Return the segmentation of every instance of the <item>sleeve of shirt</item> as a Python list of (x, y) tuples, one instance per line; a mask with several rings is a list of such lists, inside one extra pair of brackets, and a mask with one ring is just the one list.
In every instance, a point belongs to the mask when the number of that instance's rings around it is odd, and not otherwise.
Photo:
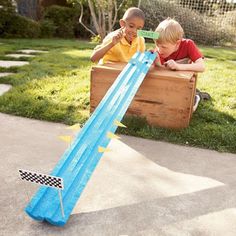
[[(114, 33), (115, 32), (112, 32), (108, 34), (103, 40), (101, 44), (96, 46), (94, 50), (96, 50), (106, 45), (112, 41), (112, 37)], [(111, 55), (113, 55), (114, 51), (113, 53), (113, 48), (110, 49), (110, 50), (106, 52), (107, 53), (103, 56), (104, 57), (100, 59), (99, 64), (103, 64), (110, 60)]]
[(107, 35), (103, 40), (101, 44), (98, 45), (93, 49), (96, 50), (109, 43), (110, 42), (111, 42), (112, 35), (111, 34), (111, 33)]
[(195, 43), (191, 40), (189, 40), (188, 43), (188, 53), (190, 59), (192, 59), (190, 60), (194, 62), (200, 58), (204, 58), (202, 54), (198, 48), (197, 47)]
[(115, 58), (115, 54), (114, 47), (112, 48), (108, 51), (106, 53), (103, 57), (102, 60), (103, 58), (103, 63), (105, 63), (109, 61), (114, 61), (116, 57)]

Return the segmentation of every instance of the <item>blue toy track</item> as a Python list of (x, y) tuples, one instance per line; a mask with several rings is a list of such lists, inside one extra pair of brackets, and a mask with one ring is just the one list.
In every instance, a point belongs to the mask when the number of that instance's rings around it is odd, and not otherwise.
[(64, 208), (64, 218), (61, 212), (60, 203), (57, 190), (55, 189), (41, 186), (25, 209), (25, 210), (29, 216), (36, 220), (43, 221), (47, 221), (53, 225), (62, 226), (66, 223), (73, 209), (88, 181), (99, 161), (103, 153), (98, 152), (98, 147), (101, 146), (105, 148), (109, 144), (110, 140), (107, 136), (108, 131), (114, 133), (118, 127), (114, 124), (114, 120), (121, 121), (131, 102), (149, 69), (156, 57), (156, 53), (147, 52), (143, 53), (137, 52), (132, 58), (117, 78), (104, 97), (90, 118), (86, 123), (75, 139), (70, 147), (64, 153), (52, 172), (51, 175), (63, 178), (64, 182), (64, 188), (62, 191), (62, 200)]

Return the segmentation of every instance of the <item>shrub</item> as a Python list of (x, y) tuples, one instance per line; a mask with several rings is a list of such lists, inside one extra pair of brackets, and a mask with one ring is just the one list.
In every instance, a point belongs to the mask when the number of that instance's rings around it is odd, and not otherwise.
[(0, 36), (2, 36), (4, 34), (6, 26), (7, 23), (9, 18), (11, 15), (5, 11), (1, 9), (0, 10)]
[(92, 36), (90, 39), (92, 43), (100, 43), (101, 41), (101, 36), (99, 35), (95, 35), (97, 36)]
[(15, 10), (15, 6), (12, 5), (12, 1), (10, 0), (0, 0), (0, 5), (2, 6), (0, 9), (0, 36), (3, 37), (8, 37), (35, 38), (39, 37), (40, 33), (40, 27), (38, 23), (25, 17), (18, 15)]
[(0, 35), (3, 37), (8, 38), (12, 37), (17, 38), (38, 38), (40, 35), (40, 26), (37, 22), (16, 14), (10, 14), (5, 12), (5, 14), (1, 14), (0, 21)]
[(221, 24), (221, 29), (224, 30), (225, 30), (226, 34), (230, 37), (232, 42), (236, 43), (236, 10), (232, 11), (230, 11), (225, 13), (221, 19), (219, 19)]
[(41, 21), (40, 27), (41, 29), (41, 37), (43, 37), (48, 38), (53, 37), (54, 33), (55, 35), (56, 28), (55, 24), (52, 21), (48, 20), (45, 20)]
[(43, 14), (43, 21), (47, 20), (48, 21), (52, 22), (55, 27), (55, 29), (54, 36), (66, 38), (69, 38), (74, 37), (74, 34), (75, 20), (78, 13), (74, 8), (65, 7), (57, 6), (56, 5), (48, 8), (47, 7)]
[(36, 38), (40, 36), (40, 27), (39, 23), (36, 22), (25, 17), (18, 15), (13, 15), (9, 17), (5, 23), (5, 28), (3, 33), (3, 37), (7, 37), (26, 38)]
[(12, 4), (11, 0), (0, 0), (0, 7), (1, 5), (0, 12), (0, 36), (3, 35), (3, 34), (5, 31), (7, 23), (9, 20), (9, 19), (11, 16), (16, 14), (15, 9)]
[(15, 6), (12, 1), (13, 0), (0, 0), (0, 5), (2, 10), (4, 10), (4, 11), (12, 14), (15, 13)]

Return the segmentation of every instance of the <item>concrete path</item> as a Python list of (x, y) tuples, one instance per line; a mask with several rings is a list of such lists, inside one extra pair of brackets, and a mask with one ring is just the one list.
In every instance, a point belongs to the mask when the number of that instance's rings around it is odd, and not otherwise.
[(27, 65), (29, 64), (29, 62), (23, 61), (12, 61), (0, 60), (0, 67), (8, 68), (11, 67), (15, 66), (17, 67)]
[(48, 51), (39, 50), (27, 49), (21, 49), (23, 50), (18, 50), (18, 52), (29, 54), (38, 53), (47, 53)]
[(4, 56), (16, 58), (27, 57), (35, 57), (35, 55), (23, 54), (7, 54)]
[(6, 84), (0, 84), (0, 96), (9, 91), (12, 87), (12, 85)]
[(45, 223), (36, 222), (27, 216), (23, 210), (29, 200), (27, 196), (31, 197), (39, 186), (22, 182), (18, 178), (18, 168), (22, 168), (47, 173), (51, 171), (68, 145), (58, 139), (58, 135), (68, 135), (71, 131), (66, 129), (65, 125), (34, 120), (11, 116), (0, 113), (0, 156), (1, 160), (0, 171), (1, 191), (0, 198), (1, 220), (0, 229), (1, 235), (7, 236), (50, 235), (112, 236), (127, 235), (160, 236), (164, 235), (177, 236), (236, 236), (236, 155), (200, 149), (181, 146), (126, 136), (122, 136), (121, 140), (112, 141), (109, 147), (112, 151), (104, 155), (76, 206), (67, 224), (62, 229)]
[(8, 76), (13, 74), (15, 73), (2, 72), (0, 72), (0, 78), (3, 77)]

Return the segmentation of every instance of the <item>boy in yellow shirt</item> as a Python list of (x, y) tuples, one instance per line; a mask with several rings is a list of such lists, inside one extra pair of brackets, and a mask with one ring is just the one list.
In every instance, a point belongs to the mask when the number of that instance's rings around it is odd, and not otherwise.
[(100, 63), (113, 62), (128, 62), (131, 58), (137, 51), (144, 52), (145, 50), (145, 42), (143, 37), (137, 37), (137, 30), (141, 30), (143, 28), (145, 21), (145, 16), (142, 10), (135, 7), (133, 7), (126, 10), (123, 17), (119, 22), (121, 28), (108, 34), (104, 39), (101, 45), (98, 45), (94, 50), (91, 56), (91, 60), (94, 62), (100, 60)]

